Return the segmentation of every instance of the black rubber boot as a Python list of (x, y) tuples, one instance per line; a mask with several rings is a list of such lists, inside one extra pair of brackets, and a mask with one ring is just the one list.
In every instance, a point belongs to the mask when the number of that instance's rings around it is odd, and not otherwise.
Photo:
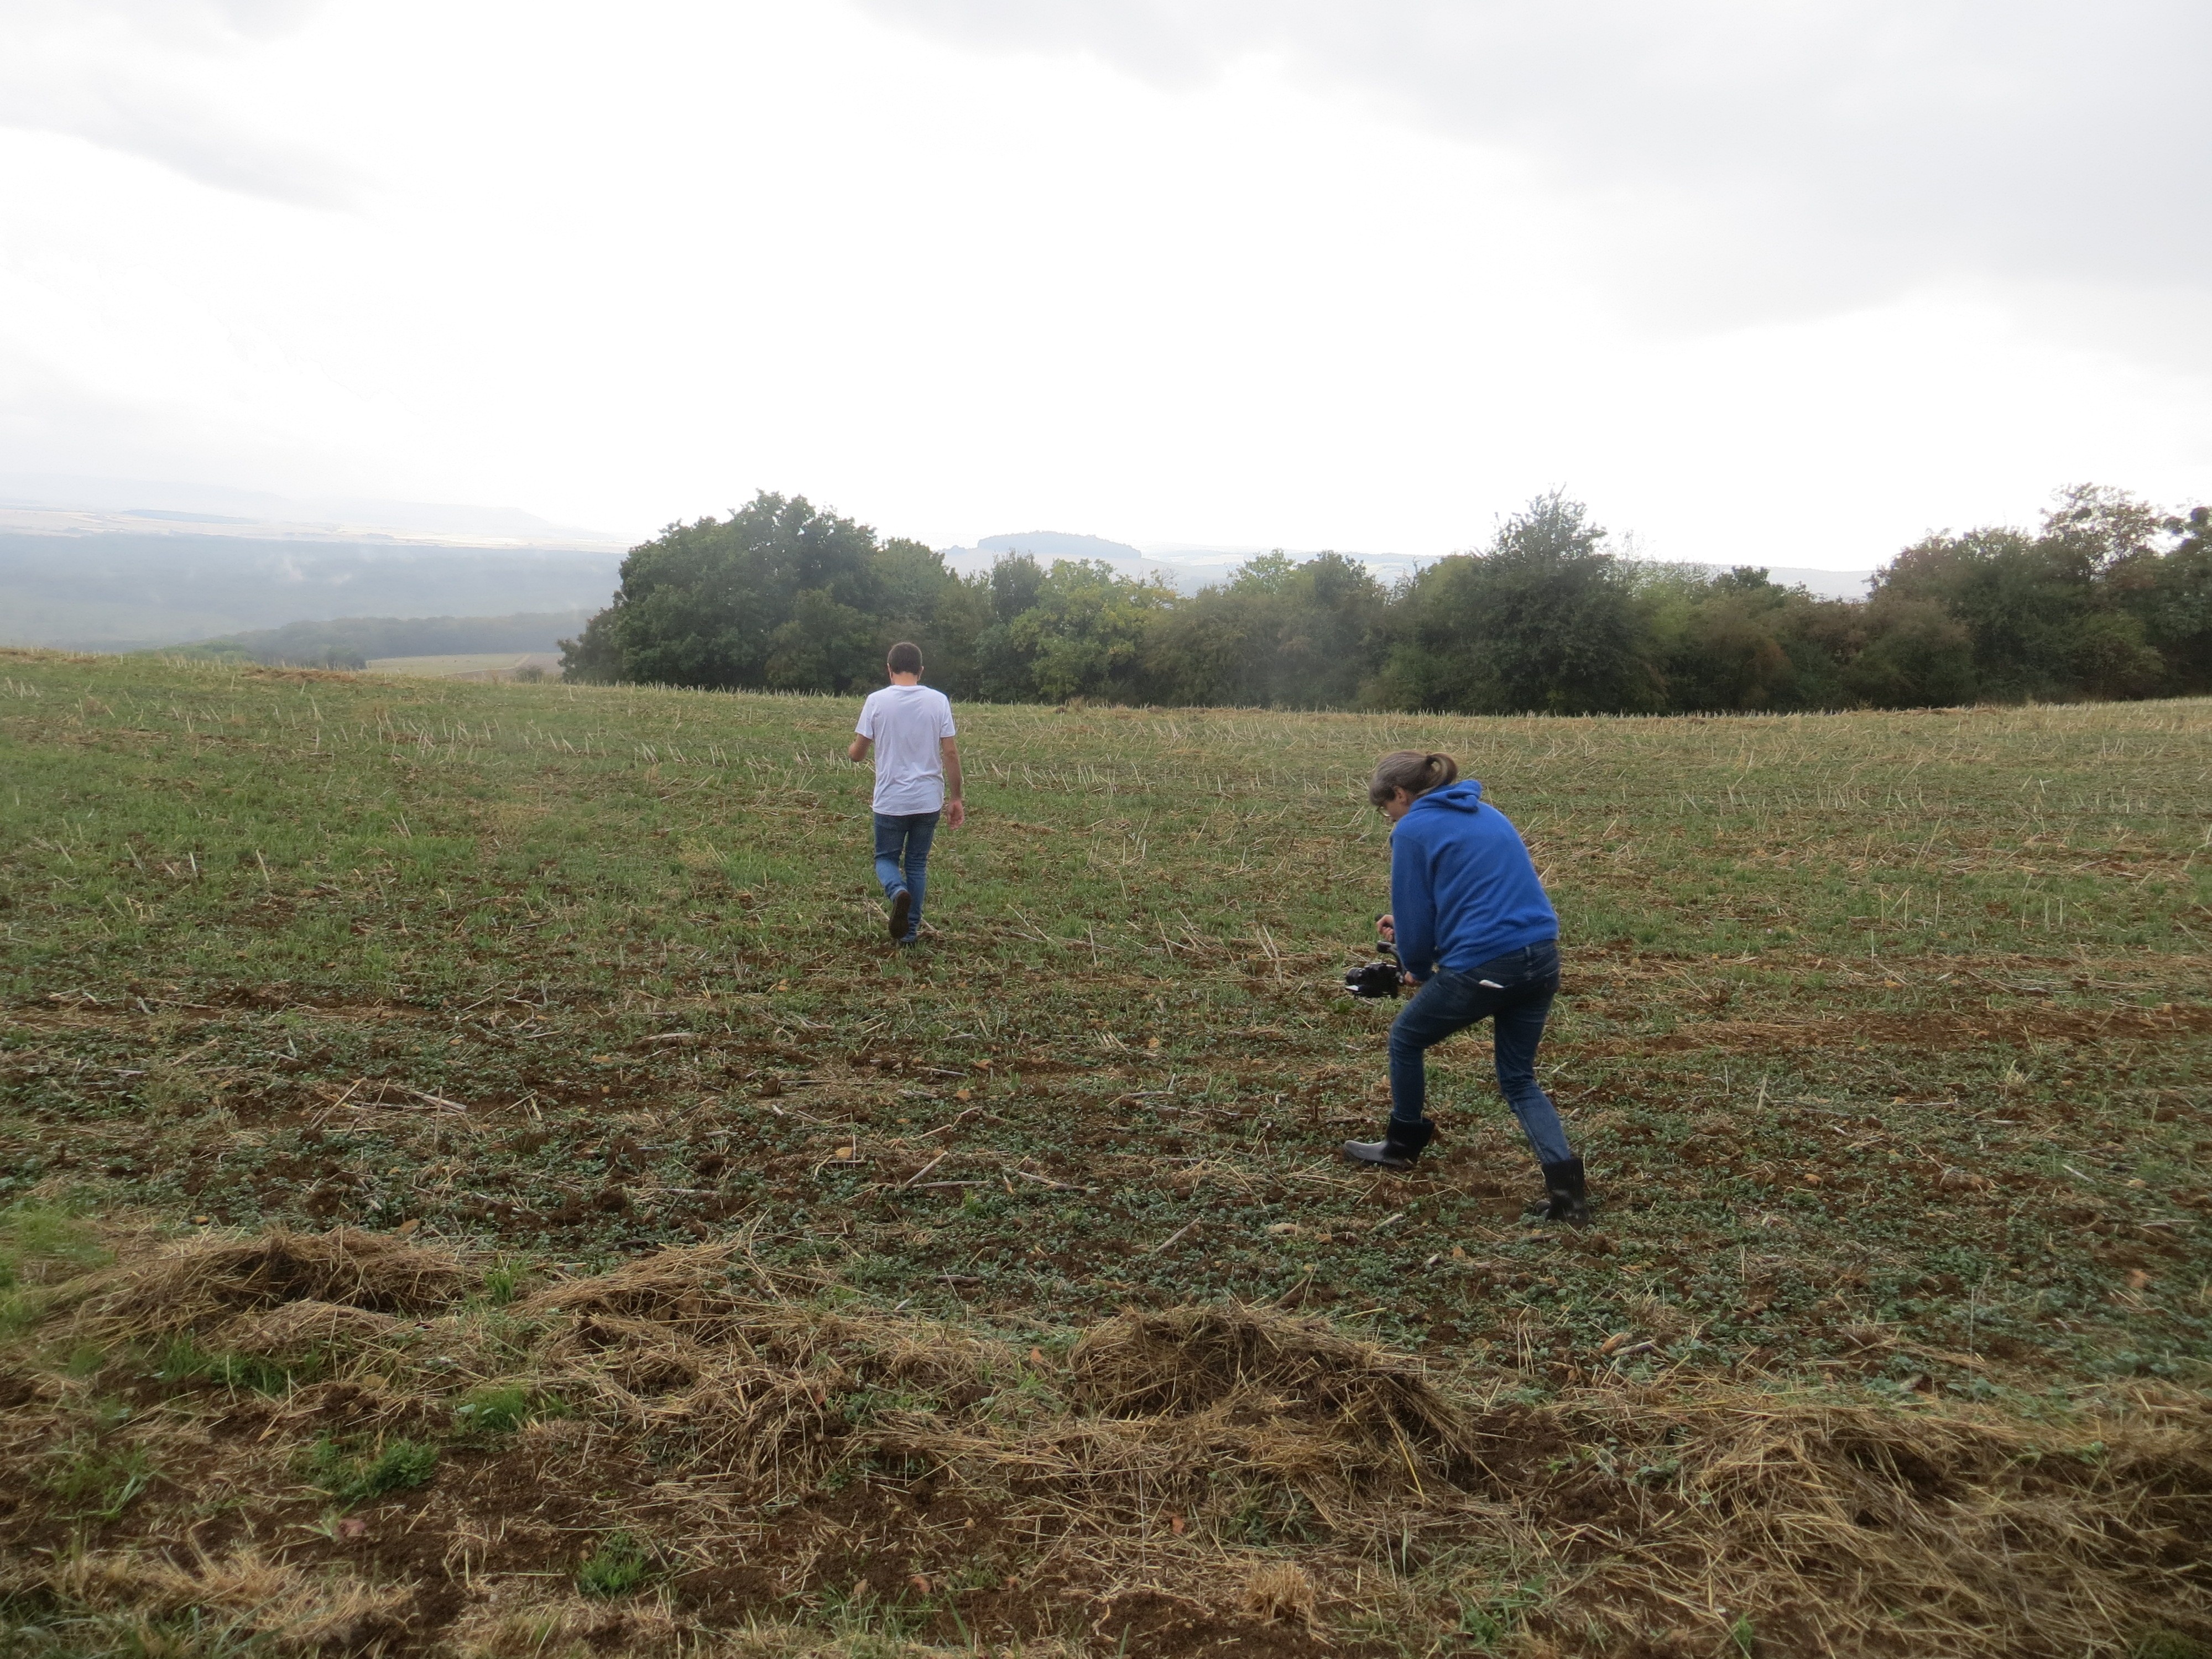
[(1342, 1146), (1342, 1153), (1351, 1161), (1395, 1170), (1412, 1169), (1422, 1151), (1435, 1137), (1434, 1121), (1425, 1117), (1416, 1125), (1406, 1125), (1394, 1118), (1389, 1122), (1384, 1139), (1373, 1142), (1347, 1141)]
[(1565, 1222), (1577, 1228), (1589, 1226), (1590, 1219), (1586, 1197), (1583, 1164), (1580, 1158), (1571, 1158), (1563, 1161), (1542, 1164), (1541, 1168), (1546, 1187), (1545, 1196), (1527, 1206), (1522, 1219), (1533, 1222)]

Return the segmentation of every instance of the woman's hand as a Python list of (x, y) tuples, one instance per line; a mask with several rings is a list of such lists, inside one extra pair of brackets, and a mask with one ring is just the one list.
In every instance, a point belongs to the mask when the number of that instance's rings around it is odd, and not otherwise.
[(1395, 933), (1394, 915), (1386, 913), (1377, 919), (1377, 935), (1385, 942), (1395, 945)]

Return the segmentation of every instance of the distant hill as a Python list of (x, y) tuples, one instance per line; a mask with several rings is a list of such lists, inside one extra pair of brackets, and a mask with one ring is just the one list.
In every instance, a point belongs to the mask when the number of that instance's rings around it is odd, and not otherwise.
[(1146, 556), (1134, 546), (1091, 536), (1066, 532), (1043, 531), (1017, 534), (996, 535), (979, 539), (977, 550), (994, 553), (1030, 553), (1046, 564), (1056, 559), (1098, 559), (1110, 562), (1143, 561)]
[(951, 547), (939, 550), (948, 568), (963, 576), (986, 573), (1002, 558), (1028, 555), (1046, 567), (1062, 560), (1099, 560), (1110, 564), (1121, 574), (1144, 576), (1167, 568), (1148, 557), (1137, 547), (1096, 537), (1062, 532), (1042, 531), (1018, 534), (996, 535), (982, 538), (972, 547)]
[[(1841, 571), (1792, 567), (1766, 566), (1747, 561), (1751, 568), (1765, 568), (1771, 581), (1784, 586), (1802, 586), (1818, 598), (1851, 599), (1865, 599), (1875, 570)], [(1712, 575), (1735, 567), (1707, 563), (1688, 566)]]
[(552, 653), (562, 639), (579, 633), (591, 612), (580, 610), (494, 617), (353, 617), (295, 623), (277, 629), (252, 631), (167, 648), (193, 656), (304, 665), (361, 669), (374, 659), (465, 656), (496, 653)]
[[(340, 618), (494, 618), (597, 611), (618, 585), (621, 553), (614, 550), (499, 547), (161, 532), (35, 533), (0, 531), (0, 643), (117, 651), (163, 647)], [(481, 647), (437, 646), (436, 651), (510, 648), (504, 639)]]
[[(1135, 546), (1092, 536), (1062, 532), (1042, 531), (984, 537), (973, 546), (939, 549), (948, 568), (960, 574), (986, 573), (1002, 557), (1028, 555), (1047, 567), (1059, 560), (1096, 560), (1108, 563), (1121, 574), (1138, 577), (1164, 576), (1176, 589), (1187, 594), (1230, 581), (1245, 559), (1265, 550), (1175, 547), (1150, 553)], [(1418, 562), (1395, 555), (1347, 555), (1369, 566), (1386, 582), (1418, 567)]]
[(401, 540), (435, 544), (621, 550), (627, 539), (605, 532), (555, 524), (516, 508), (367, 499), (289, 497), (271, 493), (176, 482), (69, 475), (0, 473), (0, 530), (74, 534), (147, 529), (201, 534), (210, 526), (223, 526), (227, 533), (293, 540)]

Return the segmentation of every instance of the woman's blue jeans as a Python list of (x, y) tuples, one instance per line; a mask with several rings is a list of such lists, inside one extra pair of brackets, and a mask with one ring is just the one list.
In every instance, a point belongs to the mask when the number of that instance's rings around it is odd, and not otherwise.
[(1413, 1124), (1423, 1118), (1425, 1098), (1425, 1050), (1486, 1018), (1492, 1019), (1498, 1083), (1540, 1164), (1563, 1162), (1572, 1156), (1557, 1109), (1535, 1080), (1534, 1060), (1548, 1013), (1559, 986), (1559, 958), (1556, 941), (1546, 941), (1491, 960), (1468, 972), (1438, 969), (1395, 1018), (1389, 1036), (1389, 1073), (1395, 1121)]
[(907, 936), (917, 933), (921, 918), (927, 874), (927, 862), (939, 816), (939, 811), (906, 815), (874, 814), (874, 872), (888, 899), (902, 885), (912, 896)]

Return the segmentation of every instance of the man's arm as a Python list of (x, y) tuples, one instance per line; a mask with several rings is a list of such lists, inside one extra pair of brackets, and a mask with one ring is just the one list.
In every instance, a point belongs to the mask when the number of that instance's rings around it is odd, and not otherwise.
[(965, 813), (963, 798), (963, 778), (956, 738), (948, 737), (940, 740), (940, 748), (946, 787), (946, 821), (949, 827), (958, 828), (964, 823)]
[(849, 760), (856, 763), (866, 759), (872, 740), (866, 736), (856, 735), (848, 747), (848, 752)]

